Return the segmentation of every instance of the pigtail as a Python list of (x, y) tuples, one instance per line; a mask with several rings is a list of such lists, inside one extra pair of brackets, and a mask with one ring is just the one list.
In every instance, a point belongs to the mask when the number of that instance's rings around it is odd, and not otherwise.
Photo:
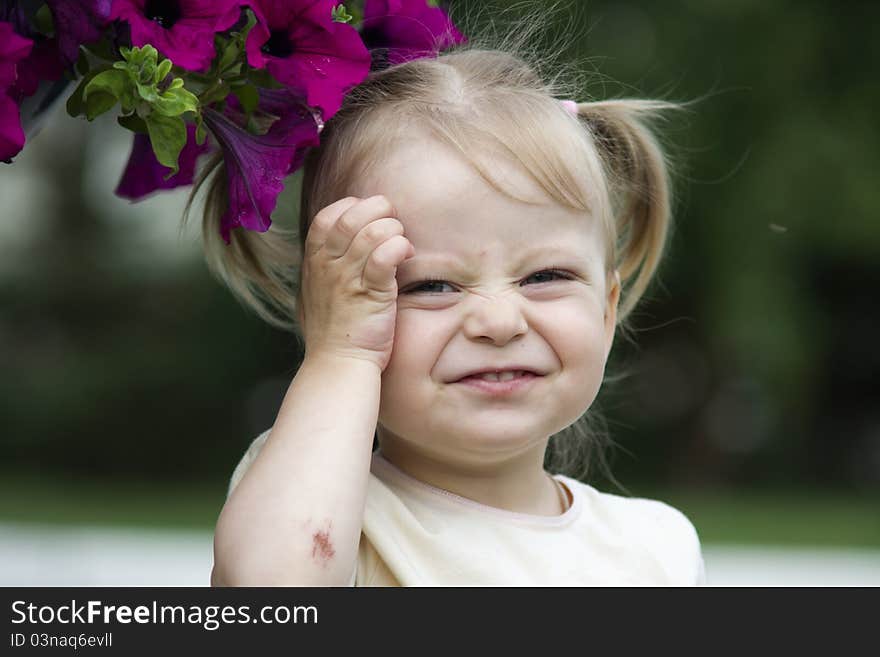
[(203, 246), (207, 265), (212, 274), (228, 286), (241, 303), (272, 325), (284, 330), (296, 332), (295, 308), (300, 258), (294, 233), (273, 223), (265, 233), (239, 229), (230, 231), (230, 244), (226, 244), (220, 234), (221, 220), (228, 207), (228, 188), (226, 170), (222, 155), (217, 153), (200, 174), (187, 203), (183, 218), (184, 226), (188, 219), (193, 201), (202, 188), (206, 187), (202, 227)]
[(614, 264), (619, 271), (622, 284), (627, 291), (622, 295), (617, 320), (621, 323), (631, 312), (647, 288), (660, 263), (671, 227), (671, 193), (667, 162), (662, 149), (646, 122), (663, 110), (679, 108), (676, 104), (660, 101), (627, 99), (584, 103), (578, 104), (578, 115), (588, 125), (606, 172), (616, 236)]

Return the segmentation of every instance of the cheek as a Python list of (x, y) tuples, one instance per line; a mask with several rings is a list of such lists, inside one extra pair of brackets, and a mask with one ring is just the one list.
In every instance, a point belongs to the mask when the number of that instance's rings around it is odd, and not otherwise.
[(560, 362), (561, 372), (573, 397), (582, 399), (586, 397), (593, 399), (602, 381), (605, 366), (604, 321), (603, 315), (592, 306), (577, 302), (576, 304), (560, 304), (546, 315), (540, 326), (540, 333), (553, 350)]
[(443, 323), (437, 315), (422, 311), (404, 310), (397, 313), (394, 340), (390, 361), (383, 374), (389, 378), (396, 378), (398, 374), (429, 373), (437, 359), (445, 341)]
[(556, 304), (541, 315), (539, 331), (556, 352), (562, 363), (586, 363), (595, 362), (596, 357), (604, 354), (604, 316), (593, 304), (581, 299), (565, 303)]
[(388, 409), (399, 409), (405, 406), (411, 408), (419, 406), (419, 389), (413, 387), (413, 381), (420, 381), (430, 385), (430, 378), (433, 368), (446, 341), (441, 324), (436, 317), (424, 312), (398, 312), (391, 358), (382, 375), (380, 406), (380, 416)]

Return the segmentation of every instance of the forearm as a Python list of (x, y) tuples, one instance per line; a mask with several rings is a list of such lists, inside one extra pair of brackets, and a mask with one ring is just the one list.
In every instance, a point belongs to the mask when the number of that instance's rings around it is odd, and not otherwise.
[(356, 560), (363, 515), (373, 438), (378, 415), (381, 372), (376, 364), (362, 360), (325, 357), (306, 358), (292, 382), (265, 445), (227, 501), (219, 517), (215, 535), (215, 581), (230, 585), (339, 585), (347, 583)]

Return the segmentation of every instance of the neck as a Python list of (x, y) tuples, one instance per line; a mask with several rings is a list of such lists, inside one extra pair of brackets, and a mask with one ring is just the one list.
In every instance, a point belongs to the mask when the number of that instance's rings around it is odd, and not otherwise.
[(524, 452), (498, 461), (476, 464), (452, 462), (424, 452), (408, 442), (390, 434), (379, 427), (380, 453), (384, 458), (406, 474), (422, 482), (488, 506), (514, 512), (532, 515), (556, 516), (563, 513), (565, 509), (556, 484), (543, 468), (544, 454), (548, 438)]

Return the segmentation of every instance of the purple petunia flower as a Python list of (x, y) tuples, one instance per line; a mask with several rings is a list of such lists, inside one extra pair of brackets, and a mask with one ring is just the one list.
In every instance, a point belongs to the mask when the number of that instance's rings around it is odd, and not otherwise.
[(19, 102), (22, 98), (30, 96), (36, 92), (41, 81), (47, 80), (52, 81), (59, 80), (64, 73), (64, 69), (58, 47), (57, 38), (47, 39), (36, 37), (30, 55), (17, 66), (18, 77), (10, 91), (10, 95)]
[(17, 102), (36, 93), (41, 81), (57, 81), (62, 77), (65, 67), (72, 65), (79, 57), (79, 45), (100, 39), (102, 28), (108, 21), (111, 0), (46, 0), (52, 13), (55, 35), (49, 38), (38, 32), (33, 25), (33, 12), (40, 3), (30, 3), (19, 0), (0, 3), (0, 21), (9, 21), (18, 35), (32, 41), (33, 46), (28, 57), (17, 65), (17, 79), (8, 94)]
[(32, 38), (32, 32), (31, 21), (29, 16), (35, 13), (36, 8), (30, 5), (26, 5), (22, 0), (4, 0), (0, 2), (0, 22), (10, 23), (14, 31), (21, 36), (28, 38)]
[(0, 22), (0, 161), (8, 162), (23, 148), (25, 141), (25, 136), (21, 126), (19, 106), (10, 96), (8, 91), (15, 83), (17, 76), (16, 68), (19, 62), (28, 56), (33, 45), (31, 40), (22, 37), (15, 33), (11, 24), (7, 22)]
[(348, 89), (362, 81), (369, 74), (370, 56), (357, 31), (350, 25), (332, 20), (332, 8), (337, 3), (330, 0), (248, 0), (248, 4), (254, 9), (258, 22), (250, 31), (246, 45), (248, 63), (254, 67), (265, 68), (280, 82), (302, 94), (310, 106), (321, 108), (324, 122), (337, 112)]
[(371, 50), (385, 50), (388, 65), (392, 65), (418, 58), (435, 56), (442, 50), (467, 41), (466, 37), (460, 32), (441, 8), (429, 6), (425, 0), (366, 0), (361, 34), (364, 42)]
[(229, 28), (238, 21), (241, 12), (239, 0), (112, 0), (111, 18), (124, 20), (130, 25), (132, 45), (141, 47), (149, 43), (176, 65), (191, 71), (207, 71), (215, 55), (214, 34)]
[(115, 192), (119, 196), (134, 201), (139, 200), (155, 191), (169, 189), (192, 184), (198, 157), (208, 151), (210, 147), (207, 141), (201, 145), (197, 144), (195, 138), (195, 126), (187, 123), (187, 141), (180, 153), (178, 163), (180, 171), (166, 180), (165, 176), (171, 171), (157, 161), (148, 135), (135, 132), (131, 153), (125, 169)]
[[(229, 194), (229, 208), (221, 220), (221, 234), (225, 242), (230, 244), (230, 231), (238, 226), (264, 233), (271, 224), (271, 215), (283, 186), (284, 177), (301, 166), (307, 149), (318, 145), (319, 124), (311, 110), (300, 101), (279, 102), (279, 92), (275, 91), (272, 97), (266, 96), (266, 107), (286, 110), (264, 135), (253, 135), (240, 128), (230, 115), (211, 109), (203, 110), (204, 121), (221, 147), (225, 162)], [(291, 94), (286, 90), (280, 90), (281, 94)]]
[(52, 13), (56, 34), (58, 48), (64, 65), (72, 65), (79, 58), (79, 45), (96, 41), (100, 39), (103, 27), (108, 23), (110, 18), (111, 0), (46, 0)]

